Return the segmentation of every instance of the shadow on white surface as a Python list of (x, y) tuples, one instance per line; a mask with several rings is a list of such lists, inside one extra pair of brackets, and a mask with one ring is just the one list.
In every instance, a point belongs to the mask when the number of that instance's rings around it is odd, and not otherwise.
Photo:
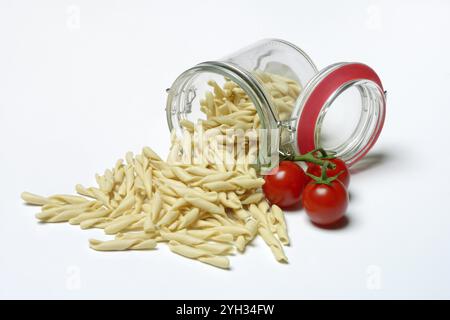
[(392, 159), (392, 155), (388, 153), (384, 152), (374, 152), (367, 155), (362, 159), (350, 168), (350, 172), (352, 175), (355, 174), (366, 171), (379, 166), (391, 160)]
[(319, 225), (311, 221), (310, 222), (311, 224), (320, 229), (325, 230), (333, 231), (337, 231), (349, 228), (350, 227), (353, 225), (352, 220), (347, 214), (346, 216), (345, 216), (341, 219), (335, 223), (334, 223), (330, 225)]

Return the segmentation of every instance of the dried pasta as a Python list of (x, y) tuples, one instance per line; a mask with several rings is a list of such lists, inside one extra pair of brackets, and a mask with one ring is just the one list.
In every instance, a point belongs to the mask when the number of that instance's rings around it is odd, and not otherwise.
[[(167, 161), (162, 160), (151, 148), (145, 146), (140, 154), (127, 153), (124, 158), (117, 161), (113, 168), (105, 170), (103, 174), (94, 176), (98, 187), (85, 187), (79, 184), (74, 187), (78, 195), (57, 194), (45, 197), (27, 192), (22, 193), (22, 199), (29, 204), (42, 207), (35, 217), (45, 223), (68, 222), (72, 225), (79, 225), (81, 229), (98, 228), (104, 230), (105, 234), (115, 236), (112, 240), (102, 241), (93, 239), (89, 240), (90, 248), (99, 251), (152, 250), (160, 243), (166, 243), (172, 252), (220, 268), (227, 269), (231, 266), (228, 257), (236, 251), (244, 252), (248, 244), (259, 235), (271, 250), (276, 260), (280, 262), (288, 262), (282, 246), (290, 244), (283, 212), (276, 206), (269, 206), (261, 190), (264, 180), (258, 176), (252, 165), (258, 155), (258, 135), (251, 130), (259, 128), (259, 119), (251, 99), (232, 81), (226, 80), (222, 87), (214, 81), (208, 82), (212, 89), (200, 102), (200, 108), (207, 118), (196, 123), (181, 118), (180, 124), (185, 131), (182, 139), (172, 133), (171, 144)], [(288, 119), (301, 89), (294, 80), (267, 73), (256, 73), (271, 95), (279, 113), (280, 120)]]

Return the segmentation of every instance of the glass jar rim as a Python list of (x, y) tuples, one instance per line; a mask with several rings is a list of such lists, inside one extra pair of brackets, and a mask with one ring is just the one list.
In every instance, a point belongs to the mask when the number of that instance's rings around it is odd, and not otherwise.
[(350, 166), (362, 158), (370, 150), (377, 140), (383, 127), (385, 118), (385, 93), (380, 79), (373, 69), (362, 63), (352, 63), (342, 62), (328, 66), (313, 77), (300, 95), (293, 113), (298, 116), (294, 143), (297, 153), (305, 153), (319, 147), (318, 139), (324, 115), (334, 100), (348, 88), (357, 86), (370, 93), (370, 96), (361, 92), (361, 107), (368, 105), (371, 109), (366, 119), (359, 119), (367, 121), (357, 135), (353, 135), (346, 141), (349, 147), (342, 152), (337, 152), (337, 156), (342, 158)]

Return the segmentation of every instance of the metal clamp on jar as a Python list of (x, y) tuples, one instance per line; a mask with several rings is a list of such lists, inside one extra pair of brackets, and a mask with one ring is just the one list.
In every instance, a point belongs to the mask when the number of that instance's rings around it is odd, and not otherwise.
[(278, 153), (287, 154), (303, 154), (319, 147), (334, 152), (350, 166), (363, 157), (375, 143), (382, 129), (385, 116), (386, 98), (382, 84), (377, 74), (369, 66), (359, 63), (336, 63), (319, 71), (307, 54), (293, 44), (282, 40), (269, 39), (260, 41), (220, 60), (203, 62), (184, 72), (177, 78), (169, 90), (166, 109), (169, 129), (181, 131), (181, 121), (187, 119), (194, 122), (206, 116), (200, 110), (201, 98), (209, 89), (208, 81), (213, 80), (220, 84), (230, 80), (237, 84), (250, 98), (257, 112), (260, 128), (266, 131), (264, 142), (260, 141), (258, 161), (259, 168), (269, 169), (277, 165)]

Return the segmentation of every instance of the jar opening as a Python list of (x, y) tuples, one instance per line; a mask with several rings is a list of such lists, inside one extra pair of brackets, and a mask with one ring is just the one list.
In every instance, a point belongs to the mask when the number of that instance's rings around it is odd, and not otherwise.
[(347, 145), (349, 140), (355, 135), (355, 131), (358, 127), (358, 123), (361, 119), (362, 109), (361, 111), (362, 99), (358, 87), (351, 85), (345, 87), (328, 100), (319, 115), (317, 122), (316, 137), (316, 144), (327, 150), (332, 150), (338, 153), (342, 154)]
[(375, 82), (367, 80), (360, 80), (347, 83), (337, 90), (335, 94), (327, 101), (318, 117), (315, 140), (316, 145), (335, 152), (336, 154), (350, 165), (360, 159), (372, 147), (376, 140), (380, 131), (384, 117), (384, 93)]
[(335, 152), (337, 157), (341, 158), (350, 166), (363, 157), (375, 143), (381, 131), (384, 122), (385, 112), (385, 98), (380, 79), (373, 70), (364, 64), (356, 63), (339, 63), (326, 68), (313, 78), (299, 100), (298, 108), (299, 119), (297, 127), (296, 145), (300, 153), (305, 153), (314, 149), (319, 148)]

